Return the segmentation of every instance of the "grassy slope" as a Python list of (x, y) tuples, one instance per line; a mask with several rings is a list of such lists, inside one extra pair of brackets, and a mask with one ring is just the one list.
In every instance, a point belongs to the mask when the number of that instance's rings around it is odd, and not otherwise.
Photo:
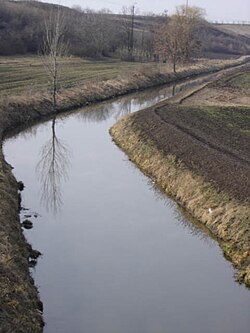
[(215, 25), (218, 29), (232, 33), (233, 33), (245, 36), (250, 37), (250, 25), (232, 24), (215, 24)]
[(31, 248), (27, 245), (21, 230), (21, 226), (19, 222), (19, 217), (18, 196), (17, 189), (18, 185), (13, 175), (12, 175), (10, 166), (5, 162), (1, 155), (0, 162), (0, 200), (1, 204), (0, 215), (0, 237), (1, 241), (0, 250), (0, 293), (1, 297), (0, 302), (0, 332), (37, 333), (41, 333), (43, 324), (41, 313), (41, 303), (38, 298), (37, 290), (34, 286), (34, 282), (29, 273), (28, 260), (31, 255)]
[[(184, 78), (196, 76), (200, 74), (211, 73), (227, 68), (244, 63), (250, 58), (244, 58), (237, 60), (222, 61), (220, 60), (199, 61), (189, 66), (178, 68), (178, 73), (173, 73), (169, 67), (165, 66), (162, 69), (151, 65), (140, 65), (139, 69), (129, 72), (129, 66), (138, 66), (138, 64), (117, 63), (114, 70), (114, 63), (105, 62), (101, 63), (97, 62), (96, 65), (98, 69), (81, 65), (81, 60), (77, 58), (67, 59), (71, 71), (74, 66), (81, 66), (87, 77), (96, 76), (96, 71), (100, 73), (100, 67), (104, 67), (108, 66), (109, 75), (115, 75), (115, 79), (103, 80), (86, 80), (82, 84), (66, 89), (61, 89), (58, 99), (57, 108), (59, 112), (79, 107), (91, 103), (100, 101), (150, 87), (172, 82)], [(40, 75), (35, 72), (30, 71), (30, 66), (26, 64), (24, 67), (24, 76), (32, 77), (34, 92), (30, 87), (29, 82), (24, 81), (23, 87), (19, 88), (18, 82), (20, 75), (20, 70), (13, 71), (12, 81), (17, 83), (20, 94), (14, 95), (14, 90), (3, 87), (2, 94), (0, 97), (0, 107), (1, 127), (4, 132), (14, 126), (21, 125), (25, 125), (30, 119), (35, 120), (48, 115), (52, 112), (51, 97), (47, 91), (41, 92), (35, 84), (35, 80), (40, 80)], [(11, 58), (11, 61), (17, 62), (18, 66), (22, 67), (22, 57), (17, 60)], [(29, 58), (28, 63), (31, 61), (40, 61), (40, 58)], [(37, 65), (40, 71), (42, 67), (41, 61)], [(12, 93), (10, 96), (9, 91)]]
[[(249, 108), (205, 107), (179, 106), (162, 103), (161, 105), (132, 115), (118, 122), (111, 130), (111, 134), (117, 143), (144, 172), (155, 179), (165, 192), (179, 201), (195, 217), (206, 225), (218, 239), (225, 254), (239, 269), (238, 279), (250, 287), (250, 207), (249, 184), (250, 175), (249, 158)], [(246, 79), (244, 74), (243, 86), (246, 86)], [(237, 78), (233, 83), (239, 85)]]
[(250, 73), (248, 72), (244, 72), (246, 73), (241, 73), (241, 74), (234, 77), (228, 81), (228, 84), (230, 87), (244, 89), (250, 89)]
[[(48, 78), (46, 74), (44, 66), (40, 58), (35, 56), (25, 57), (19, 56), (21, 57), (0, 57), (0, 95), (12, 94), (18, 95), (24, 92), (34, 93), (38, 90), (47, 90), (49, 86)], [(115, 60), (105, 61), (91, 61), (72, 57), (74, 58), (66, 58), (60, 61), (61, 74), (60, 83), (62, 88), (70, 88), (75, 87), (84, 83), (87, 81), (96, 81), (112, 79), (123, 73), (128, 73), (139, 68), (140, 64), (137, 63), (121, 62)]]
[[(128, 62), (123, 62), (115, 60), (93, 61), (74, 57), (69, 58), (65, 58), (60, 61), (60, 85), (63, 90), (72, 88), (76, 88), (85, 84), (94, 83), (114, 79), (129, 78), (133, 75), (143, 74), (150, 75), (159, 73), (164, 74), (172, 74), (172, 68), (166, 65), (147, 64)], [(47, 91), (49, 87), (49, 80), (41, 59), (37, 56), (20, 56), (16, 57), (0, 57), (0, 98), (4, 96), (9, 98), (14, 95), (19, 96), (25, 93), (27, 97), (32, 96), (38, 92)], [(204, 71), (210, 68), (218, 68), (229, 65), (234, 62), (231, 60), (207, 60), (199, 60), (191, 66), (189, 65), (177, 68), (178, 72), (177, 76), (186, 71)]]

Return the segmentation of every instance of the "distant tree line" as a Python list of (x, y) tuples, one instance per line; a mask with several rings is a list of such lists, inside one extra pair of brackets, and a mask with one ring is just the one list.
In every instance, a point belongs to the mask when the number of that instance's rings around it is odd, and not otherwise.
[[(95, 11), (78, 7), (70, 8), (59, 6), (64, 13), (66, 30), (64, 36), (68, 43), (70, 54), (85, 57), (97, 58), (108, 57), (114, 57), (126, 60), (145, 61), (152, 61), (159, 60), (170, 61), (171, 55), (166, 49), (173, 41), (174, 35), (178, 35), (178, 44), (184, 37), (187, 42), (185, 50), (179, 46), (174, 55), (176, 62), (185, 56), (187, 60), (199, 50), (202, 54), (214, 52), (237, 54), (245, 54), (250, 52), (250, 39), (244, 36), (240, 37), (225, 33), (217, 29), (203, 20), (196, 21), (195, 25), (191, 19), (187, 25), (187, 18), (182, 11), (169, 18), (166, 12), (162, 15), (138, 15), (133, 7), (124, 7), (120, 15), (113, 14), (108, 10)], [(44, 35), (44, 21), (51, 11), (56, 10), (58, 6), (34, 1), (21, 1), (1, 0), (0, 5), (0, 55), (27, 54), (37, 54), (40, 50)], [(160, 39), (164, 40), (168, 44), (160, 46)], [(180, 19), (177, 25), (177, 18)]]
[[(117, 57), (125, 59), (129, 58), (128, 43), (131, 43), (131, 33), (133, 33), (133, 49), (135, 60), (139, 60), (148, 59), (153, 57), (153, 41), (152, 28), (158, 17), (142, 17), (135, 20), (132, 27), (131, 20), (131, 16), (128, 9), (121, 15), (114, 15), (108, 10), (95, 11), (88, 9), (82, 9), (79, 7), (71, 8), (62, 7), (64, 13), (66, 29), (65, 37), (69, 43), (69, 50), (70, 54), (86, 57), (98, 58), (105, 57)], [(51, 11), (56, 10), (58, 6), (32, 1), (8, 1), (2, 0), (0, 3), (0, 54), (5, 55), (35, 53), (39, 51), (44, 32), (44, 21)]]
[(38, 50), (38, 46), (42, 36), (41, 15), (40, 11), (32, 6), (28, 6), (27, 4), (17, 3), (9, 1), (0, 1), (0, 54), (3, 55), (19, 54), (32, 53), (36, 53)]

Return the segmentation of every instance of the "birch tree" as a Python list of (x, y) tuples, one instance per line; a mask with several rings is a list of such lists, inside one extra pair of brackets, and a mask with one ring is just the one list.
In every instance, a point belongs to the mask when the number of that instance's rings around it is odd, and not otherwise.
[(63, 12), (60, 8), (58, 8), (50, 12), (49, 16), (45, 19), (44, 24), (44, 35), (41, 55), (43, 62), (45, 68), (48, 75), (51, 86), (52, 102), (53, 110), (56, 111), (57, 105), (57, 96), (59, 92), (60, 84), (59, 86), (60, 74), (60, 58), (66, 54), (67, 50), (67, 44), (65, 41), (65, 33), (66, 29), (65, 20), (65, 16)]

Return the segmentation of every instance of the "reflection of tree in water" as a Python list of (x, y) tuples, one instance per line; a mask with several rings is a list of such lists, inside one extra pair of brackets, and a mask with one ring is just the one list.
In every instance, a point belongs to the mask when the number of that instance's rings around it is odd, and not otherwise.
[(115, 115), (115, 119), (118, 120), (118, 119), (127, 115), (131, 113), (132, 111), (132, 106), (133, 100), (130, 96), (130, 98), (123, 98), (118, 101), (118, 106), (117, 111)]
[(41, 200), (47, 209), (47, 210), (51, 210), (55, 213), (59, 210), (62, 203), (62, 195), (61, 184), (62, 180), (66, 181), (68, 178), (68, 170), (70, 162), (69, 158), (70, 154), (68, 149), (66, 145), (56, 136), (56, 128), (55, 130), (56, 121), (53, 117), (52, 124), (52, 137), (45, 144), (42, 148), (41, 153), (41, 158), (37, 165), (36, 170), (38, 174), (39, 179), (41, 183)]
[(82, 120), (92, 122), (100, 122), (108, 120), (113, 115), (116, 120), (131, 113), (136, 109), (142, 109), (158, 102), (167, 97), (171, 97), (172, 93), (172, 86), (168, 86), (163, 89), (156, 90), (155, 88), (151, 90), (150, 89), (146, 91), (133, 94), (128, 97), (123, 97), (116, 100), (112, 102), (105, 102), (98, 105), (88, 106), (81, 111), (76, 115)]
[(81, 119), (87, 122), (100, 122), (108, 120), (109, 118), (113, 116), (117, 119), (130, 113), (131, 111), (132, 100), (127, 98), (123, 98), (123, 99), (112, 102), (102, 103), (99, 105), (90, 106), (85, 108), (81, 111), (79, 112), (77, 116)]
[(135, 110), (146, 108), (174, 95), (176, 86), (169, 85), (169, 86), (162, 88), (158, 90), (154, 88), (153, 89), (149, 89), (143, 92), (134, 93), (128, 97), (124, 97), (118, 98), (112, 102), (108, 101), (100, 104), (86, 107), (81, 111), (77, 114), (78, 118), (87, 122), (100, 122), (105, 121), (114, 116), (115, 120), (125, 116), (131, 113)]
[(78, 117), (84, 121), (95, 122), (100, 122), (108, 120), (110, 117), (114, 116), (116, 120), (131, 113), (136, 110), (145, 108), (153, 105), (165, 99), (170, 98), (174, 96), (179, 92), (193, 87), (209, 80), (209, 77), (203, 77), (205, 78), (190, 80), (190, 79), (186, 82), (181, 82), (178, 84), (171, 84), (156, 88), (148, 89), (143, 92), (138, 92), (124, 97), (118, 98), (112, 102), (108, 101), (100, 104), (86, 107), (80, 112), (78, 113)]
[(164, 87), (164, 89), (160, 89), (160, 87), (157, 91), (155, 88), (150, 90), (150, 89), (142, 93), (142, 92), (135, 94), (133, 99), (133, 103), (138, 105), (141, 108), (145, 108), (150, 106), (159, 102), (163, 99), (167, 98), (171, 96), (171, 87)]
[(176, 93), (176, 84), (173, 84), (172, 89), (172, 97), (174, 97)]
[(175, 84), (173, 85), (169, 85), (165, 86), (162, 88), (159, 87), (158, 89), (154, 88), (146, 90), (145, 92), (141, 92), (134, 95), (133, 98), (133, 104), (137, 104), (140, 108), (144, 108), (149, 107), (165, 99), (171, 98), (171, 97), (175, 96), (176, 92), (176, 88), (179, 87)]
[(100, 122), (105, 121), (111, 117), (114, 108), (113, 103), (107, 103), (109, 104), (102, 103), (102, 104), (91, 106), (89, 106), (85, 108), (77, 114), (77, 116), (78, 118), (87, 122)]
[(18, 127), (12, 131), (11, 131), (10, 135), (8, 134), (7, 133), (6, 138), (8, 138), (8, 140), (15, 140), (18, 138), (22, 138), (26, 140), (36, 136), (38, 128), (41, 129), (44, 125), (45, 124), (39, 123), (26, 128), (25, 125)]

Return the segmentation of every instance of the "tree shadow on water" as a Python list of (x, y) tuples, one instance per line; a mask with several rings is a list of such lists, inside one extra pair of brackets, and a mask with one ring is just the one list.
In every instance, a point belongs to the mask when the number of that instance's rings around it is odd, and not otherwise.
[(40, 155), (41, 157), (36, 167), (36, 171), (39, 180), (41, 184), (41, 203), (46, 207), (47, 211), (51, 211), (55, 214), (59, 211), (63, 203), (62, 196), (62, 182), (68, 181), (68, 171), (70, 164), (70, 159), (71, 153), (69, 149), (65, 143), (57, 137), (56, 132), (56, 119), (55, 116), (52, 120), (52, 127), (51, 125), (52, 133), (51, 138), (45, 143), (41, 150)]

